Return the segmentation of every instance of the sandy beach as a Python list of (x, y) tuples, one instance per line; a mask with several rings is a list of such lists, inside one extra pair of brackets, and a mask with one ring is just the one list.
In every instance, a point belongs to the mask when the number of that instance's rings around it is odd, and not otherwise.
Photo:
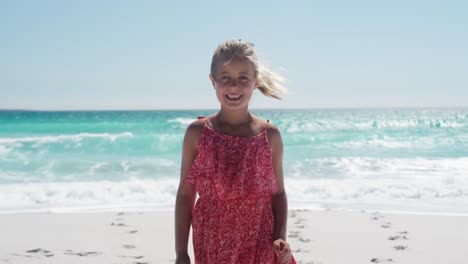
[[(465, 249), (468, 242), (468, 216), (462, 216), (391, 214), (378, 212), (314, 211), (295, 210), (289, 212), (288, 229), (288, 239), (298, 263), (319, 264), (366, 263), (466, 263)], [(0, 241), (0, 263), (135, 263), (173, 263), (175, 259), (173, 229), (173, 212), (107, 212), (105, 213), (16, 214), (0, 215), (1, 236)], [(193, 253), (190, 246), (189, 251), (193, 262)]]

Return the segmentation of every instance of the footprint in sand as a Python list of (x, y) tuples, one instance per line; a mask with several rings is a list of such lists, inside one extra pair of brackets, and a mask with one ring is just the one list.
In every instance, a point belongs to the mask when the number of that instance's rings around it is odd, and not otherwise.
[(370, 261), (374, 263), (380, 263), (389, 262), (393, 262), (393, 259), (389, 259), (391, 258), (387, 259), (373, 258), (370, 260)]
[(123, 245), (121, 246), (127, 249), (134, 249), (137, 247), (134, 245)]
[(384, 218), (384, 216), (376, 213), (374, 213), (371, 219), (372, 220), (379, 220), (383, 218)]
[(395, 248), (393, 249), (398, 250), (404, 250), (408, 248), (408, 246), (398, 245), (393, 247)]
[[(406, 236), (408, 233), (407, 231), (402, 231), (400, 232), (396, 232), (401, 235), (399, 235), (391, 236), (387, 239), (395, 241), (398, 240), (406, 240), (410, 239)], [(399, 251), (404, 250), (408, 248), (408, 246), (400, 245), (396, 245), (395, 247), (394, 245), (394, 249)]]
[(113, 222), (109, 225), (114, 226), (123, 226), (121, 227), (129, 226), (127, 224), (123, 223), (115, 223)]
[(298, 238), (300, 233), (299, 231), (290, 231), (290, 235), (287, 237), (294, 238)]
[(49, 253), (50, 251), (40, 248), (35, 249), (29, 250), (28, 250), (25, 252), (30, 253), (43, 253), (41, 252), (45, 253)]
[(395, 236), (391, 236), (387, 239), (390, 240), (408, 240), (408, 237), (407, 237), (403, 235), (404, 236), (396, 235)]
[(102, 254), (102, 252), (92, 251), (79, 252), (75, 252), (72, 250), (65, 250), (64, 254), (66, 255), (70, 255), (85, 256), (97, 256)]
[(125, 258), (140, 259), (144, 258), (144, 256), (120, 256), (118, 257)]
[(299, 248), (295, 250), (290, 250), (294, 253), (302, 253), (300, 252), (308, 253), (311, 251), (309, 250), (305, 250), (301, 248)]
[(380, 227), (385, 228), (391, 228), (391, 224), (392, 223), (388, 222), (380, 225), (382, 226)]
[(306, 220), (307, 219), (301, 218), (300, 217), (297, 221), (296, 220), (294, 224), (300, 224)]
[(53, 255), (55, 254), (51, 253), (51, 251), (40, 248), (35, 249), (27, 250), (26, 253), (40, 253), (44, 254), (45, 257), (50, 257), (55, 256)]
[(301, 218), (297, 219), (294, 223), (294, 225), (299, 226), (303, 226), (303, 222), (306, 220), (304, 218)]

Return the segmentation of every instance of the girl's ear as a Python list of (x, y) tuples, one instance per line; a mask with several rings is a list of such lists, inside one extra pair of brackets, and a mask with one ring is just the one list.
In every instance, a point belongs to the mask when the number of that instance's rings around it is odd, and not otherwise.
[(212, 83), (213, 87), (215, 87), (214, 80), (214, 78), (210, 72), (209, 77), (209, 78)]

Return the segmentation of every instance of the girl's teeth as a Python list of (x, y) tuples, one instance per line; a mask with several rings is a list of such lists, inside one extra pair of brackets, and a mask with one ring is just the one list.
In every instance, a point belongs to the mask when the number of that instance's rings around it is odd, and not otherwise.
[(226, 95), (228, 99), (235, 100), (239, 99), (241, 96), (242, 95), (235, 95), (237, 96), (230, 95)]

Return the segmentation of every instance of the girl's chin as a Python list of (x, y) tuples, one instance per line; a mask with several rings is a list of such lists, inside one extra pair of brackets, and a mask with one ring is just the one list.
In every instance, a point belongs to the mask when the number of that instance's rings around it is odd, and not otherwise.
[(242, 109), (246, 107), (246, 104), (242, 102), (235, 103), (229, 102), (224, 102), (226, 101), (222, 102), (221, 101), (221, 106), (228, 109)]

